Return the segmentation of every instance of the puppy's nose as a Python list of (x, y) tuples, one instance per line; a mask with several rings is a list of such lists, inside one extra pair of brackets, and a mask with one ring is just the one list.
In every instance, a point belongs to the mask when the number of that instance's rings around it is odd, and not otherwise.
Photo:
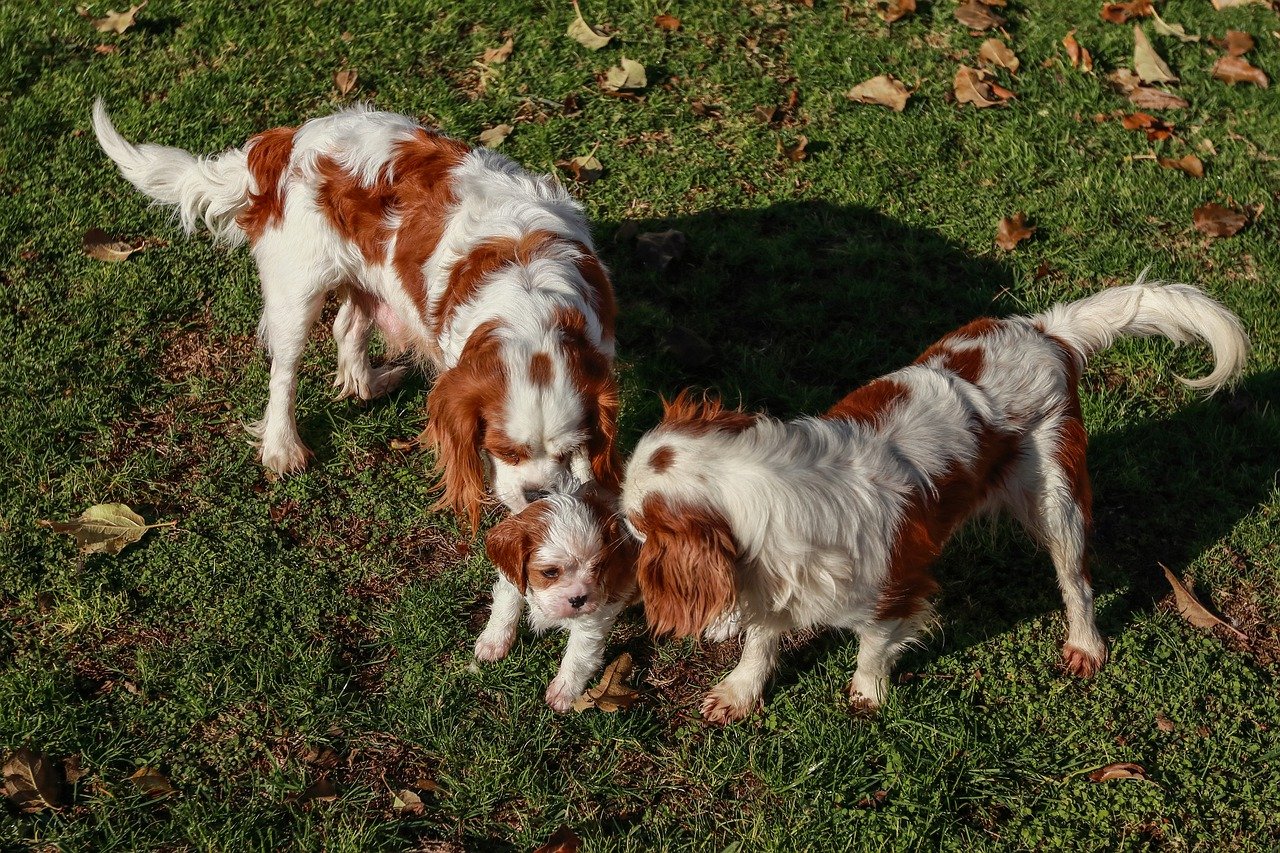
[(539, 489), (529, 489), (527, 488), (523, 490), (523, 495), (527, 503), (532, 503), (548, 496), (549, 492), (547, 490)]
[(579, 609), (586, 603), (588, 596), (586, 595), (582, 595), (568, 599), (569, 602), (574, 609)]

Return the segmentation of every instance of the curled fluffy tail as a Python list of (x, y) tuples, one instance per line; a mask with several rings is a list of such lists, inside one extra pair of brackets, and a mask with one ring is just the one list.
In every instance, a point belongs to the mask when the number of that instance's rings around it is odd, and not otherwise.
[(125, 178), (139, 190), (160, 204), (174, 206), (184, 230), (191, 234), (202, 221), (217, 241), (235, 244), (243, 241), (245, 235), (236, 224), (236, 216), (249, 205), (251, 182), (245, 150), (236, 148), (212, 157), (197, 157), (181, 149), (151, 144), (134, 145), (122, 137), (111, 122), (102, 100), (96, 99), (93, 110), (94, 129), (100, 146), (116, 164)]
[(1112, 288), (1078, 301), (1056, 305), (1033, 319), (1049, 334), (1065, 342), (1084, 360), (1093, 354), (1109, 347), (1119, 337), (1144, 337), (1160, 335), (1179, 343), (1201, 339), (1212, 349), (1215, 365), (1211, 374), (1196, 380), (1179, 378), (1191, 388), (1213, 392), (1237, 377), (1243, 369), (1249, 350), (1249, 340), (1238, 317), (1198, 288), (1183, 284), (1145, 281), (1145, 270), (1133, 285)]

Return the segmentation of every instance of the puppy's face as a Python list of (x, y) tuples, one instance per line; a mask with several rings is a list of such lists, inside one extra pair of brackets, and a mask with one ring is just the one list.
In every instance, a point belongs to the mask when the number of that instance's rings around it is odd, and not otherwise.
[(626, 590), (635, 571), (635, 552), (632, 542), (618, 524), (611, 503), (589, 488), (572, 495), (556, 493), (534, 501), (516, 515), (510, 516), (492, 529), (485, 543), (490, 559), (543, 616), (554, 619), (570, 619), (593, 613)]

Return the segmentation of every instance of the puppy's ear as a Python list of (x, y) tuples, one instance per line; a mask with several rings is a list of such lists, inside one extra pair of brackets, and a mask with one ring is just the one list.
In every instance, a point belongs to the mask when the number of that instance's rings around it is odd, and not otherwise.
[(722, 514), (708, 507), (683, 506), (672, 509), (664, 501), (649, 499), (636, 526), (646, 537), (639, 549), (637, 579), (645, 604), (646, 616), (655, 633), (695, 637), (719, 616), (733, 607), (736, 600), (738, 551), (731, 528)]
[(535, 525), (522, 513), (508, 517), (491, 529), (486, 538), (486, 552), (491, 562), (495, 564), (507, 579), (524, 595), (528, 586), (528, 564), (536, 545), (534, 533)]
[(610, 490), (617, 490), (621, 483), (622, 461), (617, 449), (617, 422), (619, 411), (619, 402), (616, 382), (611, 375), (607, 375), (597, 389), (595, 403), (595, 421), (587, 447), (594, 480)]

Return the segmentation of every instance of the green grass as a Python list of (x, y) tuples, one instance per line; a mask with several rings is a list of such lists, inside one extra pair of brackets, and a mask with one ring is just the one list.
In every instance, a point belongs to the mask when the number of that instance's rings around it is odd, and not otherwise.
[[(584, 13), (622, 36), (597, 54), (561, 36), (572, 15), (565, 2), (153, 0), (126, 35), (99, 35), (67, 4), (6, 2), (0, 9), (0, 734), (0, 752), (27, 744), (58, 758), (78, 754), (87, 770), (60, 813), (0, 812), (0, 848), (270, 850), (532, 849), (565, 822), (594, 850), (982, 849), (1273, 849), (1280, 844), (1280, 639), (1279, 465), (1280, 116), (1274, 92), (1212, 80), (1213, 47), (1154, 36), (1192, 108), (1166, 113), (1179, 137), (1158, 144), (1094, 115), (1130, 110), (1103, 75), (1130, 60), (1132, 29), (1101, 23), (1096, 0), (1013, 2), (1005, 11), (1023, 71), (1000, 79), (1019, 94), (1008, 108), (980, 111), (946, 102), (955, 68), (979, 47), (940, 0), (889, 29), (861, 2), (590, 2)], [(211, 152), (339, 106), (331, 75), (344, 66), (359, 70), (357, 97), (428, 120), (464, 140), (503, 120), (517, 127), (502, 149), (535, 171), (597, 147), (606, 176), (579, 189), (618, 289), (626, 444), (655, 422), (659, 395), (697, 384), (784, 416), (821, 410), (862, 381), (903, 364), (942, 332), (975, 315), (1025, 312), (1151, 273), (1201, 284), (1242, 316), (1256, 349), (1239, 391), (1199, 401), (1172, 378), (1205, 370), (1205, 351), (1129, 341), (1094, 360), (1083, 381), (1098, 516), (1093, 570), (1113, 659), (1092, 683), (1073, 681), (1054, 668), (1063, 627), (1049, 559), (1007, 525), (969, 530), (939, 565), (942, 631), (902, 662), (894, 696), (873, 720), (849, 715), (842, 693), (857, 652), (852, 638), (824, 635), (791, 647), (763, 714), (723, 730), (701, 725), (696, 700), (730, 665), (734, 650), (651, 640), (632, 614), (609, 647), (634, 653), (646, 699), (627, 714), (554, 716), (541, 702), (564, 639), (523, 637), (508, 661), (473, 672), (469, 649), (485, 614), (492, 569), (450, 518), (430, 514), (429, 458), (387, 449), (422, 426), (425, 379), (369, 406), (329, 401), (334, 355), (327, 331), (309, 349), (299, 398), (300, 429), (318, 457), (307, 473), (278, 483), (264, 477), (242, 430), (266, 402), (266, 360), (252, 345), (259, 296), (249, 255), (187, 239), (119, 177), (87, 132), (91, 98), (104, 95), (126, 136)], [(34, 523), (114, 500), (178, 523), (116, 557), (77, 558), (73, 544)], [(1206, 36), (1244, 28), (1259, 42), (1248, 59), (1280, 81), (1277, 17), (1260, 5), (1218, 14), (1205, 0), (1167, 0), (1161, 15)], [(1185, 577), (1250, 635), (1245, 646), (1193, 629), (1166, 607), (1159, 561)], [(688, 254), (662, 276), (647, 271), (615, 231), (626, 221), (687, 234)], [(1212, 242), (1191, 228), (1192, 209), (1208, 201), (1266, 206), (1239, 236)], [(903, 115), (846, 101), (851, 85), (888, 70), (918, 89)], [(602, 97), (592, 77), (626, 54), (649, 67), (643, 102)], [(88, 227), (157, 242), (124, 264), (101, 264), (79, 251)], [(338, 801), (299, 805), (293, 797), (317, 777), (307, 747), (334, 749)], [(992, 246), (997, 219), (1024, 210), (1038, 232), (1011, 254)], [(160, 768), (179, 792), (161, 803), (144, 799), (126, 778), (142, 764)], [(1116, 760), (1144, 764), (1151, 780), (1093, 784), (1087, 771)], [(1067, 68), (1060, 40), (1072, 26), (1098, 63), (1091, 77)], [(513, 34), (516, 52), (479, 90), (475, 58)], [(1203, 181), (1133, 157), (1200, 152)], [(394, 815), (390, 788), (423, 790), (422, 816)], [(779, 128), (762, 123), (754, 108), (784, 103), (795, 89), (799, 105)], [(803, 133), (813, 156), (793, 164), (777, 153)], [(667, 35), (651, 24), (660, 11), (680, 16), (684, 29)], [(549, 107), (576, 92), (580, 115)], [(716, 106), (720, 117), (696, 116), (691, 101)]]

